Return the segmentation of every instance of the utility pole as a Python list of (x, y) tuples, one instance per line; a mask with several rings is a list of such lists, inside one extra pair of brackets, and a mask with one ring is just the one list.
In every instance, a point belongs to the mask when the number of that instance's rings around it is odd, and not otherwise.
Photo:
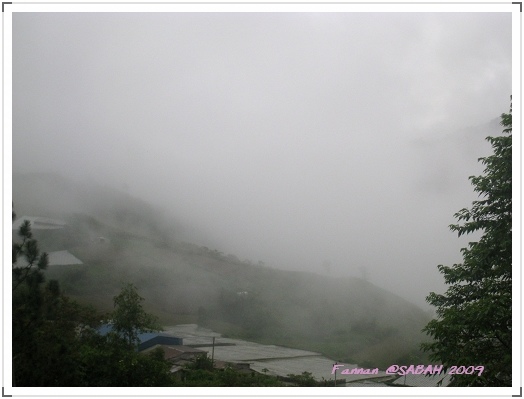
[(215, 341), (215, 337), (211, 338), (213, 339), (212, 344), (212, 364), (214, 368), (214, 353)]

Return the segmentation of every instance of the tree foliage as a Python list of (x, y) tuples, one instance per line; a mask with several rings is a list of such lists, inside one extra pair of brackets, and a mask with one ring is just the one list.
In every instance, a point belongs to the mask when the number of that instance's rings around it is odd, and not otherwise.
[(94, 334), (88, 339), (84, 341), (79, 353), (80, 360), (78, 364), (82, 372), (81, 386), (134, 387), (147, 387), (172, 386), (174, 382), (173, 377), (170, 372), (171, 365), (164, 359), (163, 350), (154, 350), (148, 353), (140, 353), (129, 347), (128, 343), (120, 337), (113, 335), (102, 336)]
[[(13, 263), (12, 267), (13, 291), (13, 386), (171, 386), (173, 382), (169, 363), (163, 358), (163, 354), (155, 351), (145, 355), (137, 352), (128, 342), (134, 342), (135, 333), (144, 331), (148, 328), (155, 328), (154, 318), (143, 311), (140, 304), (142, 299), (131, 284), (115, 299), (116, 310), (114, 317), (124, 335), (101, 336), (95, 331), (102, 317), (93, 308), (80, 305), (63, 295), (56, 280), (45, 281), (44, 271), (48, 265), (47, 253), (40, 254), (37, 241), (33, 237), (29, 221), (24, 221), (19, 230), (20, 242), (13, 242)], [(125, 334), (127, 326), (133, 326), (132, 333)]]
[(123, 288), (120, 294), (114, 297), (114, 303), (115, 309), (112, 315), (112, 322), (114, 331), (119, 334), (127, 341), (129, 345), (137, 345), (139, 342), (139, 334), (147, 332), (161, 331), (161, 327), (155, 317), (147, 313), (143, 308), (141, 303), (144, 299), (138, 294), (137, 289), (134, 285), (130, 283)]
[(463, 208), (453, 216), (460, 222), (449, 227), (460, 236), (478, 231), (483, 234), (478, 242), (470, 242), (466, 248), (462, 248), (463, 263), (450, 266), (437, 266), (449, 286), (445, 294), (431, 293), (425, 300), (437, 308), (437, 318), (429, 322), (424, 330), (434, 341), (422, 344), (422, 349), (429, 352), (432, 360), (439, 361), (446, 366), (485, 366), (485, 371), (480, 375), (454, 375), (453, 384), (464, 386), (511, 386), (512, 288), (511, 269), (512, 261), (512, 115), (511, 111), (501, 116), (503, 135), (498, 137), (486, 137), (493, 147), (493, 154), (479, 159), (485, 166), (483, 175), (469, 178), (480, 198), (473, 202), (470, 209)]
[[(42, 272), (48, 267), (48, 254), (44, 252), (40, 254), (37, 241), (32, 234), (29, 221), (25, 220), (21, 225), (18, 232), (18, 236), (22, 239), (22, 243), (13, 243), (12, 250), (12, 263), (13, 291), (25, 283), (31, 286), (37, 285), (44, 281)], [(13, 212), (13, 218), (16, 216)]]

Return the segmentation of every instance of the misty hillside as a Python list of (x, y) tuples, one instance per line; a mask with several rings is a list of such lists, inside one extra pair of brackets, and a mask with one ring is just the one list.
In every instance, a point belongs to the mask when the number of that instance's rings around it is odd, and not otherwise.
[[(82, 265), (50, 265), (46, 277), (59, 279), (65, 294), (85, 303), (91, 303), (103, 311), (112, 309), (112, 300), (124, 283), (133, 282), (144, 298), (146, 310), (160, 317), (164, 325), (183, 323), (197, 323), (228, 336), (321, 352), (332, 359), (377, 367), (385, 367), (394, 363), (405, 363), (420, 359), (418, 344), (426, 338), (419, 332), (428, 321), (428, 316), (419, 308), (396, 295), (361, 279), (335, 276), (325, 277), (313, 273), (285, 271), (267, 267), (220, 252), (220, 248), (210, 248), (178, 240), (184, 228), (148, 204), (120, 191), (90, 183), (78, 184), (52, 174), (13, 174), (14, 209), (18, 216), (37, 216), (60, 219), (66, 223), (63, 228), (51, 230), (33, 230), (42, 250), (49, 252), (66, 250), (82, 261)], [(406, 275), (406, 284), (412, 283)]]

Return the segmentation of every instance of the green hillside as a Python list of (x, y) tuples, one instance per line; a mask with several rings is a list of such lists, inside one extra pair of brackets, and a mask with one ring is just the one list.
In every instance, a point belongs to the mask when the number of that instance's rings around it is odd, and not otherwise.
[(66, 295), (85, 303), (93, 304), (101, 310), (112, 310), (113, 298), (125, 283), (135, 283), (145, 300), (146, 310), (158, 316), (164, 324), (197, 323), (230, 337), (321, 352), (332, 359), (372, 367), (386, 367), (393, 363), (409, 364), (426, 360), (418, 350), (418, 345), (425, 337), (419, 332), (429, 319), (421, 309), (397, 296), (366, 281), (355, 278), (325, 277), (310, 273), (285, 271), (240, 261), (235, 255), (223, 255), (219, 249), (211, 249), (175, 240), (177, 224), (169, 224), (162, 218), (162, 214), (143, 202), (111, 189), (77, 185), (54, 175), (15, 175), (13, 179), (13, 198), (17, 215), (58, 217), (67, 223), (66, 228), (55, 230), (34, 230), (34, 235), (43, 251), (68, 250), (82, 261), (84, 265), (50, 266), (46, 272), (49, 278), (58, 278)]

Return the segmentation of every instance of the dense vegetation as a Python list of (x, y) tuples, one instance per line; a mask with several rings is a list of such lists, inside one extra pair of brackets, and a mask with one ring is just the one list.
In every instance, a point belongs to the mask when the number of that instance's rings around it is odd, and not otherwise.
[(98, 334), (96, 328), (102, 321), (110, 319), (125, 332), (130, 329), (135, 332), (145, 330), (150, 327), (143, 324), (144, 314), (140, 305), (140, 298), (132, 286), (125, 287), (121, 294), (115, 297), (115, 311), (108, 315), (101, 315), (92, 308), (79, 305), (61, 293), (58, 281), (52, 280), (45, 282), (44, 271), (49, 266), (47, 253), (40, 253), (37, 240), (33, 238), (29, 222), (24, 222), (19, 231), (20, 242), (13, 242), (13, 386), (160, 386), (173, 384), (169, 364), (165, 362), (161, 351), (143, 355), (136, 352), (132, 334), (120, 334), (117, 328), (115, 333), (102, 336)]
[[(100, 314), (92, 308), (79, 305), (61, 293), (57, 280), (49, 280), (46, 284), (43, 272), (48, 266), (48, 254), (40, 252), (37, 241), (33, 237), (29, 222), (24, 222), (19, 231), (21, 242), (13, 243), (13, 386), (66, 386), (87, 387), (91, 386), (116, 387), (124, 386), (143, 387), (168, 386), (242, 386), (246, 387), (261, 386), (321, 386), (327, 383), (315, 381), (310, 373), (305, 372), (300, 375), (289, 375), (283, 383), (281, 378), (253, 372), (242, 373), (230, 367), (216, 369), (206, 354), (198, 357), (177, 375), (171, 373), (171, 364), (165, 359), (162, 348), (157, 348), (144, 354), (136, 350), (140, 333), (160, 330), (155, 317), (145, 312), (142, 306), (143, 299), (133, 284), (127, 284), (114, 299), (115, 310), (109, 314)], [(97, 329), (101, 323), (110, 321), (113, 327), (112, 331), (105, 335), (98, 334)]]

